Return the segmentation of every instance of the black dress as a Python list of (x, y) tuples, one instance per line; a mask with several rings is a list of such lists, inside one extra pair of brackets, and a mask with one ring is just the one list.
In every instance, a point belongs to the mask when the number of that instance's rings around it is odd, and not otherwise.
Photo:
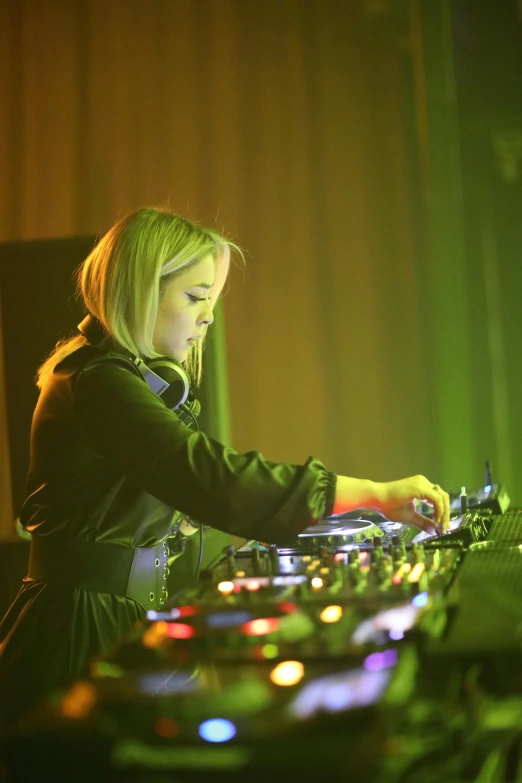
[[(61, 362), (42, 391), (34, 414), (31, 435), (31, 458), (21, 522), (33, 534), (62, 549), (74, 543), (115, 544), (132, 549), (151, 548), (171, 537), (182, 514), (231, 534), (283, 545), (333, 509), (336, 477), (313, 457), (301, 466), (269, 462), (258, 452), (241, 454), (186, 426), (148, 387), (144, 380), (120, 363), (94, 363), (100, 356), (100, 349), (86, 345)], [(6, 721), (85, 673), (89, 659), (125, 635), (146, 612), (143, 605), (129, 596), (80, 588), (68, 588), (40, 579), (26, 578), (15, 601), (0, 624), (0, 701)]]

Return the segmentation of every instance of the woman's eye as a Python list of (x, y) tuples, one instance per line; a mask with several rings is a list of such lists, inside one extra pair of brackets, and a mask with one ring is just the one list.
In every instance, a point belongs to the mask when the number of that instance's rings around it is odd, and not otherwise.
[(188, 294), (189, 299), (193, 302), (200, 302), (205, 301), (205, 298), (199, 298), (191, 294)]

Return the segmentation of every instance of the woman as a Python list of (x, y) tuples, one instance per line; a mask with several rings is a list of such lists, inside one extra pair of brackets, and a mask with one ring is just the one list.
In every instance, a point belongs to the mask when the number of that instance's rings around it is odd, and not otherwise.
[(79, 270), (78, 288), (90, 316), (90, 327), (58, 345), (39, 369), (37, 383), (41, 391), (32, 424), (30, 467), (21, 523), (32, 536), (29, 574), (0, 627), (0, 697), (12, 717), (84, 674), (89, 659), (125, 634), (148, 608), (158, 608), (165, 600), (164, 582), (168, 554), (167, 541), (176, 535), (184, 517), (238, 535), (283, 545), (324, 516), (362, 507), (379, 509), (389, 518), (435, 532), (434, 523), (414, 511), (414, 498), (424, 499), (435, 507), (435, 524), (444, 527), (449, 519), (449, 495), (421, 475), (384, 484), (335, 475), (313, 457), (301, 466), (268, 462), (257, 451), (241, 455), (191, 428), (144, 381), (142, 361), (167, 357), (185, 367), (196, 386), (201, 376), (202, 344), (228, 273), (231, 249), (241, 253), (240, 249), (222, 236), (163, 209), (140, 209), (118, 222), (100, 241)]

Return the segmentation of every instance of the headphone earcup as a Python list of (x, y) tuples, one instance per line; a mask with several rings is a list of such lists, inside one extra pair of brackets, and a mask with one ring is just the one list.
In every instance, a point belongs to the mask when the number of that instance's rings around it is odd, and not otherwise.
[(174, 411), (187, 401), (190, 389), (190, 380), (188, 375), (182, 367), (173, 361), (166, 358), (156, 358), (148, 361), (146, 366), (151, 371), (162, 379), (168, 384), (168, 388), (159, 395), (167, 407)]

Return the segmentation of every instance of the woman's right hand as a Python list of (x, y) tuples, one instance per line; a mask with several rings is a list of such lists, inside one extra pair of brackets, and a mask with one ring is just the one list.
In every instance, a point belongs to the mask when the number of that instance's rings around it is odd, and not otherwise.
[[(418, 475), (395, 481), (379, 483), (363, 479), (357, 479), (338, 475), (333, 515), (337, 515), (359, 508), (372, 508), (384, 514), (389, 520), (407, 524), (412, 524), (431, 534), (445, 532), (449, 524), (450, 512), (450, 499), (448, 493), (422, 475)], [(415, 500), (425, 501), (434, 507), (434, 521), (416, 511)]]
[[(431, 534), (444, 533), (448, 527), (450, 516), (450, 499), (448, 493), (422, 475), (417, 475), (411, 477), (395, 481), (376, 484), (376, 503), (379, 509), (389, 520), (402, 523), (412, 524)], [(428, 502), (434, 509), (434, 519), (432, 520), (416, 511), (415, 500)]]

